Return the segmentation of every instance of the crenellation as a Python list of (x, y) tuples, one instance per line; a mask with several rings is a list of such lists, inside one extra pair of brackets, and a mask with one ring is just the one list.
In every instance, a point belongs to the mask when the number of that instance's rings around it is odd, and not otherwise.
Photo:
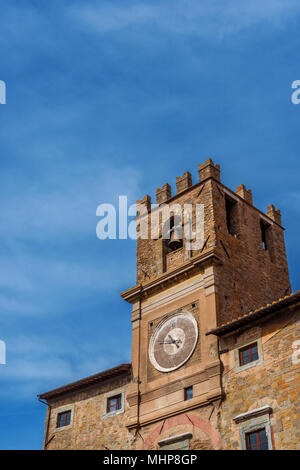
[(167, 183), (166, 183), (161, 187), (163, 188), (157, 188), (156, 191), (156, 203), (160, 205), (160, 204), (164, 203), (169, 199), (171, 198), (172, 194), (171, 190), (171, 186)]
[[(164, 274), (179, 268), (201, 253), (211, 250), (222, 260), (222, 265), (217, 267), (218, 274), (219, 310), (217, 321), (221, 322), (230, 320), (251, 309), (259, 307), (266, 301), (272, 301), (287, 293), (291, 292), (286, 255), (283, 229), (277, 224), (273, 224), (253, 206), (252, 192), (243, 185), (238, 186), (235, 194), (225, 187), (218, 184), (220, 168), (209, 158), (205, 163), (199, 165), (200, 181), (205, 182), (199, 191), (199, 185), (191, 186), (181, 191), (179, 186), (176, 204), (184, 208), (184, 203), (200, 204), (204, 205), (204, 244), (202, 249), (187, 253), (185, 249), (186, 243), (183, 235), (183, 245), (180, 250), (172, 252), (168, 249), (168, 241), (163, 239), (138, 241), (137, 269), (139, 282), (145, 283)], [(281, 222), (280, 213), (273, 205), (268, 208), (268, 215), (271, 220)], [(183, 177), (177, 177), (178, 186), (183, 180), (187, 184), (191, 183), (190, 173), (186, 171)], [(159, 192), (163, 191), (164, 196), (168, 205), (169, 187), (167, 182)], [(194, 215), (193, 214), (192, 229), (196, 227)], [(239, 293), (242, 289), (244, 293), (242, 300)], [(174, 201), (169, 201), (170, 208)], [(235, 286), (231, 285), (234, 278)], [(149, 225), (152, 220), (149, 215)]]
[(281, 211), (276, 209), (274, 205), (272, 204), (268, 206), (267, 211), (267, 216), (276, 222), (277, 224), (282, 225), (282, 222)]
[(145, 195), (143, 199), (139, 200), (136, 201), (137, 209), (137, 214), (138, 216), (143, 215), (139, 213), (140, 206), (144, 206), (147, 212), (149, 213), (151, 210), (151, 196), (147, 195)]
[(199, 178), (199, 182), (201, 182), (207, 179), (208, 178), (213, 178), (217, 180), (218, 181), (220, 181), (220, 165), (218, 164), (214, 164), (213, 160), (209, 158), (204, 164), (199, 164), (198, 167)]
[(178, 194), (192, 186), (192, 176), (190, 172), (186, 171), (181, 178), (180, 176), (176, 177), (176, 182), (177, 194)]
[(236, 188), (236, 194), (242, 198), (247, 202), (252, 205), (253, 205), (253, 201), (252, 192), (249, 188), (248, 191), (245, 186), (242, 184)]

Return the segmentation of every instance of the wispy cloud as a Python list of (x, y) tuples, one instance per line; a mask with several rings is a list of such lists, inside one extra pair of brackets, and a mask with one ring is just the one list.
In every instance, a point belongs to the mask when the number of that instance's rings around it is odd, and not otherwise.
[[(212, 154), (221, 165), (223, 182), (231, 187), (243, 182), (251, 187), (259, 208), (271, 202), (284, 207), (283, 217), (287, 230), (296, 286), (299, 278), (297, 240), (292, 238), (300, 202), (298, 192), (284, 196), (288, 184), (297, 188), (299, 108), (290, 104), (290, 82), (298, 77), (297, 54), (299, 39), (299, 0), (85, 0), (54, 0), (50, 2), (2, 0), (0, 23), (1, 78), (7, 82), (8, 103), (0, 109), (1, 172), (0, 177), (0, 336), (7, 344), (7, 366), (0, 366), (0, 410), (3, 433), (1, 445), (17, 446), (28, 437), (28, 447), (39, 447), (40, 440), (29, 440), (37, 431), (37, 421), (31, 420), (34, 410), (40, 410), (40, 438), (43, 431), (44, 409), (36, 404), (36, 394), (129, 360), (131, 339), (129, 308), (119, 297), (119, 292), (135, 283), (135, 246), (133, 241), (102, 242), (96, 238), (96, 208), (100, 202), (116, 202), (119, 194), (127, 194), (131, 202), (165, 183), (175, 183), (176, 176), (189, 169), (196, 172), (197, 164)], [(2, 419), (6, 412), (15, 412), (15, 418)], [(23, 409), (32, 415), (22, 420)]]
[[(105, 291), (122, 284), (128, 276), (126, 265), (120, 264), (116, 258), (108, 256), (105, 241), (101, 241), (96, 238), (96, 208), (99, 203), (117, 203), (119, 194), (126, 194), (132, 203), (139, 193), (140, 173), (133, 168), (121, 166), (118, 171), (108, 165), (97, 162), (88, 166), (82, 164), (68, 170), (64, 167), (61, 174), (51, 172), (52, 168), (48, 168), (49, 172), (32, 186), (26, 184), (26, 180), (20, 175), (2, 175), (1, 191), (3, 203), (0, 210), (0, 233), (3, 243), (0, 253), (1, 270), (0, 277), (0, 308), (3, 316), (14, 314), (18, 316), (37, 315), (41, 316), (62, 313), (72, 299), (74, 290), (82, 293)], [(90, 256), (81, 256), (89, 251), (91, 244), (97, 247), (102, 260), (100, 265), (91, 262)], [(18, 188), (22, 188), (22, 197)], [(118, 279), (114, 277), (118, 270)]]
[(219, 0), (204, 0), (200, 2), (196, 0), (166, 0), (158, 2), (137, 2), (133, 1), (124, 6), (123, 2), (113, 3), (100, 2), (78, 7), (72, 8), (72, 13), (80, 22), (101, 33), (117, 31), (138, 27), (150, 26), (175, 33), (193, 34), (218, 40), (228, 34), (262, 23), (269, 23), (275, 26), (283, 25), (285, 21), (299, 13), (300, 6), (297, 0), (288, 0), (284, 2), (280, 0), (254, 0), (250, 2), (246, 0), (230, 0), (226, 2)]
[[(44, 174), (37, 181), (25, 177), (20, 173), (7, 174), (3, 173), (0, 178), (2, 182), (0, 196), (5, 196), (5, 204), (2, 204), (0, 211), (0, 235), (19, 240), (34, 239), (39, 241), (53, 237), (61, 239), (65, 237), (75, 237), (83, 233), (87, 234), (94, 230), (92, 218), (94, 218), (97, 205), (101, 203), (117, 202), (119, 194), (126, 194), (129, 200), (134, 201), (141, 181), (141, 172), (134, 167), (122, 166), (117, 169), (107, 164), (103, 164), (101, 159), (90, 161), (88, 165), (83, 162), (73, 167), (70, 161), (61, 163), (57, 162), (47, 166)], [(22, 196), (21, 198), (17, 187), (22, 188)], [(45, 151), (40, 147), (39, 152)]]
[[(108, 368), (122, 360), (128, 360), (130, 356), (130, 351), (123, 351), (123, 356), (121, 360), (118, 354), (111, 351), (110, 358), (99, 354), (99, 348), (95, 345), (73, 344), (69, 337), (62, 342), (60, 338), (45, 334), (43, 338), (36, 335), (20, 336), (8, 338), (7, 364), (0, 367), (2, 386), (0, 390), (0, 397), (21, 400), (32, 400), (38, 392), (40, 393), (46, 390), (89, 375)], [(14, 386), (16, 393), (10, 394)]]

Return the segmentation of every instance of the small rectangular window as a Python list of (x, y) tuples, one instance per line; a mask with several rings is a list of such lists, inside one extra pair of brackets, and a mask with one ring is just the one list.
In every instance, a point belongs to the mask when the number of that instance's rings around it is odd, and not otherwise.
[(184, 389), (184, 401), (189, 400), (193, 398), (193, 387), (191, 386)]
[(240, 366), (242, 366), (258, 360), (259, 357), (258, 352), (258, 347), (257, 343), (253, 343), (239, 350)]
[(246, 449), (249, 450), (267, 450), (269, 449), (268, 444), (268, 440), (265, 428), (259, 430), (251, 432), (246, 434)]
[(262, 221), (260, 223), (261, 230), (261, 234), (262, 244), (264, 250), (268, 250), (267, 235), (267, 234), (269, 227), (270, 226)]
[(236, 201), (232, 201), (234, 200), (227, 198), (225, 199), (226, 209), (226, 218), (228, 233), (232, 235), (235, 235), (235, 227), (234, 214), (235, 210), (234, 210), (236, 205)]
[(107, 398), (107, 413), (113, 412), (121, 409), (122, 407), (122, 395), (120, 394), (117, 395), (112, 397)]
[(67, 410), (69, 411), (62, 412), (57, 415), (57, 428), (63, 427), (69, 425), (71, 421), (71, 410)]

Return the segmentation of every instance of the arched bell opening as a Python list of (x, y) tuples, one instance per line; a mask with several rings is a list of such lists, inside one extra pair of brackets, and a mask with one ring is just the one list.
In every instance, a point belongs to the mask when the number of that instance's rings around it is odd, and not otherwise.
[(183, 247), (182, 232), (182, 226), (181, 217), (177, 215), (172, 215), (169, 220), (168, 226), (166, 228), (165, 226), (166, 232), (166, 236), (164, 241), (165, 243), (165, 249), (166, 253), (169, 253), (177, 250)]

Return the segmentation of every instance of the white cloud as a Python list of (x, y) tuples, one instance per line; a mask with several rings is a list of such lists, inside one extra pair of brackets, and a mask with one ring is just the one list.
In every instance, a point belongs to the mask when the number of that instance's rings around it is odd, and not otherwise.
[(3, 385), (0, 389), (0, 397), (13, 400), (34, 400), (37, 394), (105, 370), (129, 359), (131, 350), (126, 351), (122, 350), (122, 358), (112, 350), (108, 356), (99, 355), (98, 345), (73, 344), (71, 339), (65, 338), (63, 342), (60, 337), (46, 335), (40, 337), (36, 335), (7, 337), (7, 364), (0, 366), (1, 379)]
[[(88, 164), (77, 164), (68, 168), (69, 163), (60, 164), (60, 171), (55, 172), (55, 162), (48, 165), (47, 172), (29, 186), (25, 176), (9, 173), (1, 175), (1, 193), (5, 202), (0, 208), (0, 235), (2, 239), (0, 283), (0, 308), (3, 319), (13, 314), (18, 317), (62, 314), (73, 301), (75, 291), (77, 299), (81, 292), (86, 295), (118, 288), (128, 277), (128, 266), (107, 253), (107, 241), (101, 241), (96, 238), (96, 226), (99, 219), (95, 216), (98, 203), (117, 203), (119, 194), (126, 194), (132, 203), (142, 192), (140, 188), (141, 173), (135, 169), (125, 165), (115, 168), (96, 160), (89, 160)], [(98, 243), (100, 264), (89, 253), (90, 241)]]
[(31, 302), (24, 299), (20, 300), (16, 299), (13, 294), (0, 294), (0, 308), (2, 319), (8, 315), (16, 313), (23, 315), (29, 314), (32, 315), (39, 315), (40, 313), (37, 303)]
[(138, 26), (154, 26), (170, 32), (189, 34), (194, 34), (215, 39), (221, 38), (225, 35), (265, 22), (280, 26), (288, 19), (299, 13), (300, 5), (297, 0), (287, 0), (283, 2), (279, 0), (230, 0), (226, 1), (222, 0), (177, 0), (141, 3), (134, 2), (130, 5), (125, 7), (121, 4), (108, 4), (88, 5), (78, 8), (72, 8), (72, 15), (80, 22), (101, 33), (122, 30)]
[(65, 360), (57, 358), (45, 358), (39, 361), (37, 360), (34, 361), (22, 359), (16, 359), (13, 363), (2, 366), (2, 380), (8, 379), (21, 380), (33, 380), (38, 379), (42, 381), (44, 379), (61, 379), (68, 380), (72, 375), (71, 365)]
[(123, 29), (133, 25), (146, 23), (157, 18), (157, 8), (153, 6), (140, 4), (132, 7), (99, 6), (99, 8), (89, 7), (83, 8), (80, 13), (81, 18), (96, 29), (102, 32), (113, 31)]
[[(12, 319), (12, 314), (16, 317), (26, 317), (26, 316), (43, 318), (49, 316), (62, 315), (69, 310), (70, 306), (79, 301), (82, 292), (83, 296), (99, 294), (117, 289), (121, 289), (128, 279), (128, 264), (122, 263), (116, 258), (105, 258), (105, 247), (100, 263), (92, 263), (90, 258), (86, 261), (79, 260), (51, 259), (51, 255), (43, 254), (35, 255), (24, 252), (19, 254), (22, 259), (18, 260), (18, 253), (5, 258), (0, 257), (2, 267), (0, 277), (0, 307), (2, 319)], [(99, 250), (101, 245), (104, 241), (99, 241)]]
[[(72, 167), (69, 161), (70, 168), (60, 167), (61, 175), (53, 168), (49, 168), (47, 174), (32, 185), (28, 185), (28, 181), (19, 175), (2, 175), (1, 180), (3, 180), (1, 192), (5, 195), (5, 201), (0, 210), (0, 234), (11, 239), (36, 239), (40, 240), (52, 237), (59, 238), (77, 236), (94, 230), (96, 226), (96, 219), (92, 222), (91, 218), (95, 217), (96, 208), (99, 203), (113, 203), (118, 200), (118, 196), (123, 194), (127, 195), (129, 200), (134, 201), (139, 189), (142, 174), (134, 168), (126, 167), (113, 168), (100, 163), (76, 164), (76, 169)], [(18, 188), (22, 188), (22, 194)]]

